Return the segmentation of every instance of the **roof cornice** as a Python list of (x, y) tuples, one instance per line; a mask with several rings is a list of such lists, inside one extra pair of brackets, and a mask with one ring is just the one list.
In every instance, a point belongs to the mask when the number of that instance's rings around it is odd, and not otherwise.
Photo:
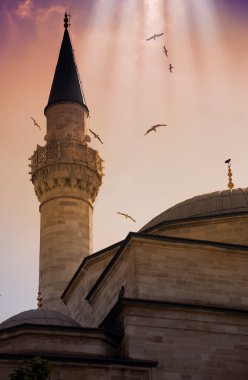
[[(144, 360), (128, 358), (122, 358), (89, 356), (61, 355), (56, 355), (42, 354), (38, 356), (40, 356), (44, 359), (48, 360), (50, 362), (55, 362), (61, 363), (64, 365), (72, 363), (77, 363), (78, 365), (82, 364), (93, 364), (107, 366), (115, 365), (128, 367), (147, 368), (157, 367), (158, 362), (153, 360)], [(4, 354), (0, 353), (0, 361), (15, 361), (33, 359), (33, 353), (27, 354)]]
[(112, 321), (117, 319), (117, 316), (125, 309), (130, 306), (133, 307), (141, 308), (145, 307), (155, 309), (153, 308), (174, 309), (178, 309), (187, 311), (200, 312), (209, 312), (228, 315), (238, 315), (247, 318), (248, 316), (248, 310), (239, 308), (230, 308), (226, 307), (195, 303), (182, 303), (167, 301), (154, 300), (133, 298), (127, 298), (123, 297), (117, 300), (117, 301), (103, 320), (98, 327), (102, 328), (106, 328), (108, 325), (112, 325)]
[(232, 212), (224, 214), (199, 216), (170, 220), (166, 220), (146, 228), (145, 229), (146, 225), (139, 230), (139, 233), (144, 233), (149, 234), (154, 231), (159, 230), (164, 227), (168, 227), (178, 225), (192, 224), (194, 223), (214, 221), (216, 220), (223, 219), (223, 220), (228, 219), (235, 217), (236, 218), (237, 217), (248, 216), (248, 211), (241, 211), (239, 212)]

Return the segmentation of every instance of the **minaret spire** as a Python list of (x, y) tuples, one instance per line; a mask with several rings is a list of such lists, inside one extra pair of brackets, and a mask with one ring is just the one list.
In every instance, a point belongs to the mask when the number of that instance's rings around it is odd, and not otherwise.
[(82, 89), (78, 71), (76, 64), (73, 50), (68, 29), (70, 25), (70, 16), (65, 12), (64, 21), (64, 28), (65, 28), (62, 42), (55, 72), (47, 105), (45, 109), (45, 114), (49, 106), (56, 103), (67, 102), (72, 102), (77, 103), (83, 106), (88, 114), (89, 113), (86, 103)]

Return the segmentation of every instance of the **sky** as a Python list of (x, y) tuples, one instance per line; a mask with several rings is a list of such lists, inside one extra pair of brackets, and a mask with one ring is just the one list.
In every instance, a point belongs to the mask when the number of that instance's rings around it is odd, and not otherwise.
[[(0, 321), (25, 310), (36, 308), (38, 280), (39, 236), (39, 207), (29, 175), (29, 159), (38, 145), (45, 145), (46, 119), (44, 115), (63, 34), (63, 15), (66, 9), (71, 15), (70, 35), (87, 104), (91, 115), (89, 127), (99, 134), (104, 143), (93, 140), (90, 146), (98, 150), (105, 163), (105, 176), (94, 207), (94, 252), (125, 238), (129, 231), (137, 231), (157, 214), (182, 201), (197, 195), (227, 188), (227, 168), (223, 161), (232, 158), (233, 181), (236, 187), (246, 187), (248, 182), (247, 170), (248, 114), (248, 2), (242, 0), (25, 0), (0, 0), (0, 90), (0, 171), (1, 175), (0, 218)], [(145, 136), (146, 130), (155, 123), (169, 124)], [(117, 211), (130, 213), (137, 222), (122, 218)], [(41, 131), (32, 125), (31, 116), (43, 127)], [(165, 33), (161, 37), (146, 42), (154, 33)], [(163, 52), (163, 45), (168, 49), (168, 58)], [(168, 69), (170, 62), (174, 67), (172, 74)]]

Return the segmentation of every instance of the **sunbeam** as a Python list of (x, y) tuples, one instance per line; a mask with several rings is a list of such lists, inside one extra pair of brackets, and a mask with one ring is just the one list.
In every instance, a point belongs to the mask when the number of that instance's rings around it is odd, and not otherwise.
[[(9, 234), (2, 248), (3, 252), (13, 252), (12, 262), (18, 262), (22, 258), (33, 261), (38, 239), (29, 238), (38, 232), (38, 211), (34, 205), (26, 212), (26, 205), (35, 200), (28, 176), (27, 159), (36, 145), (44, 145), (43, 134), (32, 128), (30, 116), (35, 117), (44, 130), (46, 121), (43, 112), (48, 99), (63, 33), (63, 13), (66, 8), (71, 7), (71, 25), (69, 31), (84, 92), (91, 116), (90, 127), (100, 135), (104, 144), (92, 139), (88, 146), (98, 150), (105, 161), (105, 175), (95, 212), (94, 250), (100, 249), (124, 237), (129, 227), (123, 229), (116, 221), (115, 212), (120, 204), (137, 217), (137, 229), (153, 216), (176, 203), (197, 194), (224, 188), (227, 180), (223, 174), (223, 161), (230, 156), (235, 164), (235, 186), (247, 186), (246, 143), (248, 136), (247, 94), (248, 84), (247, 68), (248, 60), (248, 25), (245, 21), (248, 10), (247, 2), (242, 0), (37, 0), (30, 2), (19, 0), (2, 0), (3, 5), (0, 14), (2, 29), (0, 36), (1, 108), (0, 120), (2, 127), (0, 131), (2, 145), (0, 162), (2, 176), (1, 219)], [(169, 124), (156, 132), (143, 136), (146, 130), (156, 123)], [(13, 228), (21, 234), (14, 244), (11, 240)], [(156, 33), (164, 33), (161, 37), (145, 41)], [(170, 62), (174, 67), (172, 74), (168, 69)], [(20, 10), (19, 4), (27, 4), (26, 8)], [(164, 45), (168, 51), (168, 58), (163, 51)], [(14, 274), (11, 262), (8, 271)], [(31, 245), (22, 244), (21, 238)], [(18, 186), (18, 198), (15, 193)]]

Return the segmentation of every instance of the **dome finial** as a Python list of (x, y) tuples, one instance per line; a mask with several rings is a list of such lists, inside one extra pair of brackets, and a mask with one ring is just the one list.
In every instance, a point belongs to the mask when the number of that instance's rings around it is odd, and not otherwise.
[(229, 180), (227, 185), (230, 190), (234, 188), (234, 183), (232, 181), (232, 176), (231, 163), (231, 159), (228, 159), (224, 162), (228, 164), (228, 176)]
[(42, 308), (43, 303), (43, 299), (42, 294), (40, 290), (38, 290), (37, 303), (38, 308)]

